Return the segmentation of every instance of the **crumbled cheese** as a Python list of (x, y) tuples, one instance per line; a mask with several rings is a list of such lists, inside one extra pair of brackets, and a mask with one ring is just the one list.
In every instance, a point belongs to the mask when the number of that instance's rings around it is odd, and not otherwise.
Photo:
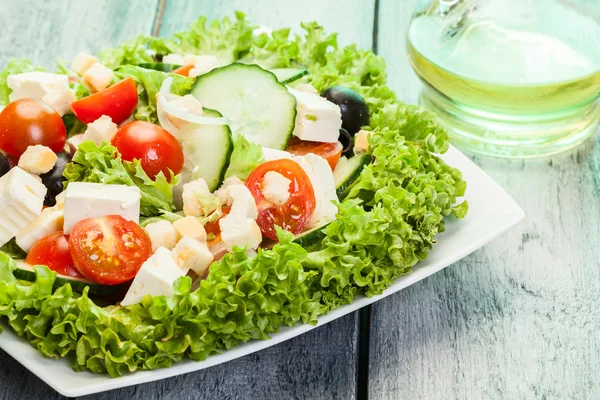
[(37, 175), (45, 174), (54, 168), (57, 160), (57, 155), (48, 147), (41, 145), (36, 145), (32, 146), (28, 146), (24, 153), (23, 153), (19, 159), (18, 166), (29, 173)]
[(263, 185), (262, 194), (264, 195), (265, 199), (272, 203), (280, 206), (284, 204), (289, 200), (290, 194), (289, 189), (292, 181), (276, 171), (268, 171), (263, 178)]
[(89, 140), (93, 141), (96, 145), (100, 145), (102, 142), (106, 142), (110, 143), (114, 135), (117, 131), (118, 127), (112, 120), (109, 116), (103, 115), (93, 122), (87, 125), (87, 128), (83, 135), (82, 140), (85, 141)]
[(83, 75), (83, 82), (88, 88), (94, 92), (100, 91), (108, 87), (115, 78), (113, 71), (99, 62), (96, 62), (87, 69)]

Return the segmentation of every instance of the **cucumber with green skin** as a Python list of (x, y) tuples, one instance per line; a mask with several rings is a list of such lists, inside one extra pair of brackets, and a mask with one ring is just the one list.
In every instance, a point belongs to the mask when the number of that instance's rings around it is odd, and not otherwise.
[(181, 67), (181, 65), (170, 64), (166, 63), (158, 62), (154, 62), (152, 63), (142, 63), (138, 64), (139, 67), (147, 69), (155, 70), (168, 73), (172, 71)]
[[(103, 296), (116, 294), (121, 289), (121, 285), (101, 285), (82, 278), (77, 278), (69, 276), (63, 275), (57, 273), (54, 284), (55, 289), (69, 283), (74, 291), (81, 293), (87, 287), (89, 287), (89, 293), (93, 295)], [(13, 275), (20, 280), (30, 282), (35, 282), (36, 278), (36, 274), (33, 267), (21, 260), (16, 260), (16, 269), (13, 271)]]
[(299, 79), (308, 74), (308, 70), (305, 68), (293, 68), (277, 68), (269, 69), (269, 71), (273, 73), (281, 83), (287, 84), (295, 81)]
[(300, 245), (306, 249), (307, 248), (320, 242), (325, 236), (323, 230), (329, 223), (329, 222), (319, 227), (309, 230), (302, 233), (296, 236), (294, 242)]
[(360, 153), (348, 159), (342, 158), (333, 172), (336, 189), (336, 192), (340, 201), (344, 199), (354, 184), (360, 176), (364, 167), (370, 164), (372, 158), (370, 154), (364, 153)]

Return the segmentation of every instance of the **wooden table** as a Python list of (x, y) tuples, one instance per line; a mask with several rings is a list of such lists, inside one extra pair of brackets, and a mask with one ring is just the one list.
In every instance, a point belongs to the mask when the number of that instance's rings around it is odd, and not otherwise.
[[(473, 158), (517, 199), (527, 213), (526, 221), (506, 235), (449, 268), (366, 309), (267, 350), (210, 369), (171, 379), (89, 397), (93, 399), (440, 399), (600, 399), (600, 223), (600, 151), (595, 138), (576, 151), (550, 159), (519, 161)], [(254, 22), (274, 27), (297, 26), (300, 21), (318, 20), (330, 31), (340, 32), (340, 43), (373, 48), (388, 61), (390, 84), (406, 102), (415, 102), (420, 85), (406, 59), (404, 36), (416, 0), (253, 0), (130, 0), (0, 0), (0, 66), (11, 57), (25, 57), (51, 68), (57, 56), (70, 60), (78, 51), (94, 52), (141, 33), (167, 35), (182, 29), (202, 13), (212, 19), (231, 14), (236, 8), (247, 13)], [(29, 399), (60, 399), (59, 395), (5, 354), (0, 352), (0, 400)]]

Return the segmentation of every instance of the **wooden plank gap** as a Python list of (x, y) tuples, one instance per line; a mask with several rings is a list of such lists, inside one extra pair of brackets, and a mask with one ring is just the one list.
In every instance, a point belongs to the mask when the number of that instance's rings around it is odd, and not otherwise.
[(157, 11), (153, 26), (152, 35), (153, 36), (158, 36), (160, 31), (160, 28), (167, 2), (169, 0), (159, 0)]
[(374, 20), (373, 25), (372, 44), (372, 48), (373, 52), (377, 54), (378, 50), (378, 40), (379, 18), (379, 5), (380, 1), (379, 0), (375, 0), (374, 7)]
[(358, 373), (356, 394), (358, 400), (367, 400), (369, 396), (369, 376), (370, 354), (370, 335), (371, 313), (371, 305), (364, 307), (359, 311), (358, 351), (357, 364), (357, 375)]

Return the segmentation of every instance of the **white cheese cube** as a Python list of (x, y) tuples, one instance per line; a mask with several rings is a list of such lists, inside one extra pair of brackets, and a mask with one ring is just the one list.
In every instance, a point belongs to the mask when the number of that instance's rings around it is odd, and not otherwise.
[(309, 177), (312, 184), (315, 196), (316, 202), (315, 210), (309, 224), (308, 228), (316, 228), (321, 226), (328, 222), (335, 220), (337, 212), (337, 207), (331, 201), (338, 201), (333, 174), (331, 168), (326, 160), (319, 156), (311, 153), (304, 156), (293, 158), (303, 169)]
[(69, 79), (67, 75), (36, 71), (21, 74), (9, 75), (7, 79), (7, 84), (12, 91), (8, 98), (10, 102), (25, 98), (30, 98), (43, 101), (54, 109), (62, 116), (70, 109), (70, 105), (75, 99), (74, 93), (69, 86)]
[(214, 259), (213, 255), (208, 248), (206, 244), (185, 235), (176, 245), (172, 252), (174, 260), (179, 266), (185, 270), (193, 270), (199, 277), (203, 277), (208, 270), (208, 268)]
[(29, 173), (37, 175), (43, 174), (49, 172), (55, 166), (57, 159), (57, 155), (48, 147), (41, 145), (37, 145), (33, 146), (28, 146), (24, 153), (19, 157), (18, 166)]
[(231, 207), (230, 214), (238, 214), (246, 218), (256, 219), (258, 215), (256, 204), (254, 197), (248, 188), (243, 184), (227, 184), (220, 188), (215, 194), (218, 196), (220, 201), (224, 204)]
[(260, 228), (254, 219), (244, 217), (243, 215), (230, 213), (230, 214), (219, 220), (219, 224), (221, 232), (221, 237), (225, 246), (228, 251), (232, 251), (234, 246), (242, 247), (246, 247), (253, 250), (257, 249), (262, 241), (262, 236)]
[(71, 70), (80, 75), (82, 75), (95, 63), (99, 61), (96, 57), (85, 53), (78, 53), (73, 60), (70, 67)]
[(370, 137), (372, 136), (373, 132), (369, 131), (361, 130), (356, 134), (355, 139), (355, 144), (353, 149), (354, 153), (360, 153), (365, 152), (368, 150)]
[(66, 191), (63, 191), (55, 197), (56, 203), (55, 208), (64, 209), (65, 198), (66, 196)]
[(183, 66), (185, 64), (185, 60), (183, 56), (181, 55), (171, 53), (167, 55), (163, 56), (162, 61), (163, 63)]
[(299, 91), (288, 87), (289, 92), (297, 99), (297, 114), (293, 134), (302, 140), (320, 142), (337, 143), (339, 136), (339, 130), (342, 126), (341, 111), (339, 106), (323, 98), (316, 94)]
[(264, 147), (262, 148), (263, 152), (263, 158), (267, 161), (271, 161), (283, 159), (290, 159), (292, 158), (292, 154), (286, 151), (274, 149), (266, 148)]
[(268, 171), (263, 178), (263, 187), (262, 192), (266, 200), (272, 203), (280, 206), (284, 204), (289, 200), (290, 194), (289, 189), (292, 181), (276, 171)]
[(183, 211), (186, 216), (192, 216), (196, 217), (204, 215), (204, 207), (202, 203), (202, 199), (212, 195), (204, 179), (200, 178), (183, 185), (183, 192), (182, 196), (183, 200)]
[(175, 229), (181, 237), (187, 236), (201, 242), (206, 242), (207, 238), (207, 234), (205, 229), (203, 225), (195, 217), (189, 216), (180, 219), (176, 221), (172, 224)]
[(100, 91), (108, 87), (115, 77), (113, 71), (99, 62), (96, 62), (87, 69), (83, 75), (83, 82), (91, 91), (96, 92)]
[(148, 224), (145, 228), (146, 233), (150, 239), (153, 251), (156, 251), (160, 247), (164, 247), (170, 250), (174, 248), (180, 238), (180, 236), (175, 228), (169, 221), (162, 220), (157, 222)]
[(98, 119), (91, 123), (87, 125), (87, 128), (83, 135), (82, 140), (85, 141), (90, 140), (99, 146), (102, 142), (106, 142), (110, 143), (115, 133), (117, 132), (118, 128), (117, 124), (115, 124), (109, 116), (103, 115)]
[(159, 248), (141, 267), (133, 281), (131, 286), (121, 304), (123, 306), (127, 306), (140, 303), (146, 295), (172, 297), (174, 293), (173, 283), (179, 278), (186, 275), (188, 271), (183, 269), (177, 265), (173, 258), (171, 251), (165, 248)]
[(49, 91), (44, 97), (43, 95), (42, 101), (54, 109), (61, 117), (67, 113), (70, 109), (72, 103), (76, 100), (73, 90), (69, 89), (63, 89), (59, 90), (57, 89)]
[(213, 56), (209, 55), (198, 55), (200, 56), (195, 56), (192, 63), (195, 66), (190, 71), (188, 75), (190, 78), (194, 78), (203, 74), (205, 74), (218, 67), (219, 66), (219, 62), (217, 58)]
[(15, 167), (6, 174), (0, 178), (0, 203), (2, 207), (0, 214), (0, 246), (4, 245), (40, 215), (42, 210), (45, 195), (47, 190), (45, 186), (33, 176), (29, 174), (19, 167)]
[(69, 145), (69, 153), (74, 154), (77, 150), (79, 146), (84, 141), (84, 135), (82, 134), (76, 134), (67, 140), (67, 144)]
[(67, 186), (65, 197), (65, 202), (64, 229), (65, 234), (70, 234), (71, 230), (79, 221), (90, 218), (97, 218), (110, 215), (119, 215), (126, 219), (139, 223), (140, 204), (141, 194), (139, 188), (125, 185), (108, 185), (97, 183), (90, 183), (72, 182)]
[(35, 244), (44, 237), (62, 230), (64, 221), (64, 213), (62, 209), (58, 207), (53, 207), (44, 209), (39, 216), (16, 235), (16, 242), (19, 247), (28, 253)]

